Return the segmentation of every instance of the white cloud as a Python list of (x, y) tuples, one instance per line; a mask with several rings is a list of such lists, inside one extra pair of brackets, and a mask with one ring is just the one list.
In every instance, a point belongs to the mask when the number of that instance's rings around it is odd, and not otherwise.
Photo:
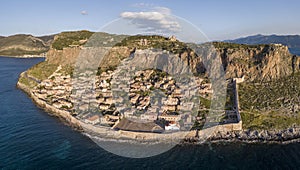
[(154, 7), (155, 10), (163, 14), (170, 15), (171, 15), (171, 10), (169, 8), (163, 7)]
[(142, 8), (147, 7), (145, 8), (152, 7), (155, 5), (151, 3), (136, 3), (132, 5), (133, 7)]
[(147, 31), (164, 32), (176, 32), (180, 31), (181, 28), (179, 23), (177, 22), (175, 17), (173, 16), (172, 15), (171, 11), (169, 8), (161, 7), (154, 7), (152, 11), (136, 12), (124, 12), (120, 14), (121, 18), (129, 20), (134, 24), (138, 26), (139, 28), (144, 29)]
[(88, 12), (84, 10), (82, 12), (81, 10), (81, 15), (88, 15)]

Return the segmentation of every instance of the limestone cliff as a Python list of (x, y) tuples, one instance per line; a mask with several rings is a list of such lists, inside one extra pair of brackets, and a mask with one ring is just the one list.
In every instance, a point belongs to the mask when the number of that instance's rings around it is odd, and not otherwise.
[(288, 47), (278, 44), (271, 44), (269, 45), (241, 45), (236, 48), (224, 47), (217, 47), (217, 51), (222, 59), (223, 65), (226, 71), (226, 78), (240, 77), (244, 76), (246, 80), (251, 81), (269, 81), (273, 79), (277, 79), (281, 77), (287, 76), (293, 73), (293, 71), (299, 71), (299, 58), (294, 56), (293, 60), (293, 55), (289, 53)]
[[(291, 54), (290, 53), (287, 46), (279, 45), (281, 44), (259, 45), (242, 45), (236, 44), (216, 42), (212, 44), (214, 48), (204, 48), (200, 45), (201, 50), (196, 52), (187, 46), (184, 46), (174, 53), (183, 60), (182, 61), (189, 65), (193, 72), (199, 75), (205, 75), (208, 71), (209, 64), (204, 64), (204, 58), (210, 53), (215, 52), (223, 66), (226, 73), (226, 78), (244, 77), (246, 81), (268, 81), (290, 75), (294, 72), (298, 72), (300, 68), (300, 58)], [(86, 52), (90, 49), (84, 49), (81, 47), (73, 47), (63, 48), (63, 50), (50, 49), (47, 55), (47, 61), (52, 64), (69, 65), (73, 65), (76, 63), (78, 55), (82, 52)], [(141, 49), (141, 47), (134, 43), (128, 44), (127, 42), (126, 46), (115, 46), (109, 50), (100, 65), (102, 67), (115, 67), (119, 64), (121, 60), (135, 53), (135, 49)], [(175, 51), (169, 47), (171, 49), (165, 48), (168, 51)], [(212, 50), (210, 51), (204, 51), (206, 50)]]
[(239, 78), (244, 77), (246, 81), (268, 81), (276, 79), (290, 75), (294, 72), (298, 72), (300, 69), (300, 57), (293, 55), (289, 52), (288, 47), (283, 45), (278, 44), (262, 45), (245, 45), (217, 42), (213, 43), (213, 48), (202, 45), (198, 46), (196, 52), (190, 49), (188, 49), (178, 54), (178, 55), (184, 62), (190, 66), (195, 73), (200, 74), (209, 72), (210, 62), (208, 57), (212, 57), (212, 53), (216, 53), (216, 58), (220, 58), (224, 70), (225, 70), (227, 79), (232, 78)]
[(46, 61), (47, 61), (52, 64), (63, 65), (74, 65), (79, 54), (81, 49), (78, 47), (75, 47), (71, 48), (64, 48), (63, 50), (59, 50), (53, 49), (53, 48), (48, 51), (46, 57)]

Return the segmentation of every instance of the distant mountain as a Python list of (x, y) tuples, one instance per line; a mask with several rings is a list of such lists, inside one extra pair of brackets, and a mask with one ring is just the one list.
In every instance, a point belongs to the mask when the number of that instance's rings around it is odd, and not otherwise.
[(44, 41), (44, 42), (47, 46), (51, 46), (52, 43), (56, 34), (52, 34), (54, 35), (49, 35), (37, 37), (38, 38)]
[(54, 35), (39, 37), (35, 37), (31, 35), (21, 34), (17, 34), (19, 35), (14, 35), (6, 37), (0, 37), (0, 55), (5, 56), (14, 56), (35, 55), (39, 55), (48, 51), (52, 42), (54, 38)]
[(288, 46), (291, 53), (295, 54), (300, 55), (300, 35), (263, 35), (259, 34), (257, 35), (256, 35), (240, 38), (232, 40), (225, 40), (225, 42), (228, 42), (242, 44), (272, 44), (270, 43), (282, 44)]

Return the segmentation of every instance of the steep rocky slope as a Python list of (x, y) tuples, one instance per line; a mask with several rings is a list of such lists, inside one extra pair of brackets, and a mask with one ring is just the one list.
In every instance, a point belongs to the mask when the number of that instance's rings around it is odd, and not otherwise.
[[(269, 45), (245, 45), (217, 42), (215, 42), (209, 45), (216, 48), (209, 48), (209, 50), (215, 51), (218, 56), (220, 56), (220, 59), (226, 72), (226, 78), (244, 77), (246, 81), (268, 81), (286, 76), (298, 71), (300, 67), (300, 61), (299, 57), (293, 56), (288, 50), (287, 46), (273, 44)], [(114, 47), (107, 53), (106, 60), (102, 61), (101, 67), (116, 67), (123, 58), (129, 57), (130, 54), (134, 54), (136, 49), (153, 49), (157, 48), (169, 51), (182, 59), (182, 61), (189, 65), (195, 74), (199, 75), (203, 75), (207, 74), (208, 70), (205, 66), (203, 59), (208, 52), (206, 48), (202, 48), (206, 45), (198, 45), (198, 47), (206, 50), (201, 50), (196, 53), (192, 50), (192, 46), (183, 43), (179, 41), (171, 41), (167, 38), (159, 36), (134, 36), (123, 39), (122, 41), (118, 40), (114, 40)], [(76, 61), (78, 56), (82, 50), (82, 45), (70, 45), (70, 44), (63, 48), (51, 45), (53, 46), (48, 53), (47, 57), (47, 61), (54, 64), (73, 65)], [(117, 35), (101, 34), (102, 37), (108, 37), (112, 37), (116, 39)], [(86, 40), (85, 37), (77, 40), (72, 44), (77, 44), (81, 41)], [(57, 37), (53, 44), (56, 44)], [(141, 44), (144, 40), (147, 43)], [(67, 37), (65, 33), (63, 37)]]
[(282, 77), (287, 76), (295, 72), (299, 71), (299, 63), (300, 59), (292, 55), (289, 51), (287, 46), (277, 44), (263, 45), (243, 45), (223, 43), (215, 43), (215, 46), (218, 52), (222, 59), (223, 65), (226, 71), (226, 78), (242, 77), (244, 76), (245, 80), (250, 81), (269, 81), (273, 79), (277, 79)]

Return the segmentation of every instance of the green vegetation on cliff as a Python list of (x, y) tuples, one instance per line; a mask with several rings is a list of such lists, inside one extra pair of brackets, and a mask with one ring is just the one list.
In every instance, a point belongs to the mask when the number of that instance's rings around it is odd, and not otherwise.
[(262, 48), (271, 46), (267, 44), (254, 45), (238, 44), (234, 43), (220, 42), (213, 42), (213, 44), (215, 48), (224, 49), (230, 48), (231, 49), (235, 49), (242, 48), (246, 49), (253, 48)]
[[(300, 73), (295, 73), (297, 74), (285, 77), (272, 81), (268, 82), (254, 83), (243, 83), (239, 85), (239, 95), (241, 103), (241, 108), (244, 110), (248, 110), (252, 111), (257, 110), (261, 111), (262, 110), (279, 109), (283, 108), (292, 110), (292, 107), (296, 104), (300, 104), (299, 98), (300, 94)], [(297, 112), (300, 110), (296, 110)]]
[(59, 34), (55, 37), (54, 41), (52, 44), (52, 48), (59, 50), (61, 50), (64, 48), (72, 46), (79, 46), (85, 44), (90, 37), (95, 33), (93, 32), (88, 31), (82, 30), (84, 31), (77, 31), (67, 32), (63, 32)]
[(281, 129), (286, 129), (291, 127), (295, 125), (295, 126), (299, 126), (300, 124), (300, 115), (299, 113), (292, 115), (287, 115), (282, 112), (275, 111), (261, 112), (255, 111), (257, 112), (251, 112), (241, 111), (241, 116), (243, 123), (243, 128), (248, 129), (258, 130), (267, 129), (269, 130), (274, 129), (280, 130)]
[[(31, 89), (38, 85), (41, 81), (46, 79), (57, 69), (58, 65), (48, 63), (47, 61), (43, 61), (45, 62), (41, 62), (35, 65), (29, 69), (19, 77), (19, 82), (25, 85), (29, 88)], [(69, 68), (65, 68), (67, 69), (62, 69), (65, 70), (69, 70)], [(69, 72), (68, 73), (69, 75)]]
[(131, 48), (145, 49), (152, 48), (157, 49), (166, 50), (175, 54), (178, 54), (183, 53), (183, 52), (188, 50), (187, 45), (184, 43), (177, 40), (171, 40), (168, 38), (162, 36), (156, 35), (138, 35), (134, 36), (131, 36), (124, 38), (121, 42), (116, 44), (116, 46), (125, 46)]
[(31, 89), (38, 85), (39, 84), (35, 81), (29, 78), (24, 75), (20, 77), (18, 81), (22, 84), (26, 86), (30, 89)]
[(46, 79), (56, 70), (58, 65), (47, 63), (49, 62), (45, 61), (40, 63), (39, 63), (30, 68), (27, 72), (28, 75), (32, 76), (41, 81), (42, 80)]
[(285, 128), (289, 127), (293, 125), (300, 125), (300, 85), (300, 73), (296, 73), (293, 75), (285, 77), (275, 80), (267, 82), (255, 83), (243, 83), (239, 85), (239, 96), (242, 118), (244, 127), (257, 129), (276, 128), (276, 129)]

